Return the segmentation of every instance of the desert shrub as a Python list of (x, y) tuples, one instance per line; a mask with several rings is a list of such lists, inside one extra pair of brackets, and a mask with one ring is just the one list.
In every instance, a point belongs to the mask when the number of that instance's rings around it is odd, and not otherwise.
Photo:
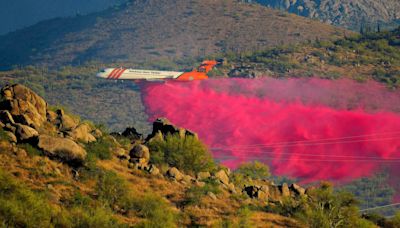
[(104, 204), (110, 206), (112, 209), (114, 206), (125, 207), (128, 202), (130, 197), (127, 185), (124, 179), (120, 178), (117, 174), (111, 171), (102, 171), (97, 180), (96, 189), (99, 200)]
[(356, 201), (352, 195), (346, 192), (335, 192), (332, 185), (328, 183), (322, 183), (320, 187), (314, 190), (309, 193), (309, 199), (305, 208), (297, 213), (296, 217), (306, 223), (311, 227), (319, 227), (323, 228), (338, 227), (373, 227), (372, 223), (368, 222), (360, 217)]
[(252, 210), (248, 207), (246, 206), (241, 208), (237, 211), (236, 216), (234, 217), (238, 219), (234, 219), (228, 218), (224, 219), (217, 224), (218, 225), (213, 227), (233, 228), (237, 228), (239, 227), (241, 228), (254, 227), (255, 225), (251, 220)]
[(71, 209), (69, 215), (70, 213), (70, 224), (74, 227), (97, 227), (101, 228), (114, 227), (129, 227), (126, 225), (120, 224), (117, 219), (112, 216), (112, 211), (108, 208), (104, 207), (88, 208), (77, 207)]
[(151, 152), (151, 162), (158, 164), (165, 163), (178, 168), (187, 172), (191, 172), (208, 171), (215, 167), (215, 164), (212, 157), (210, 153), (206, 147), (201, 141), (196, 138), (192, 136), (181, 137), (177, 134), (173, 135), (169, 134), (163, 139), (157, 139), (153, 140), (149, 143), (149, 147)]
[(136, 211), (140, 217), (147, 219), (138, 226), (140, 227), (166, 227), (164, 228), (176, 227), (177, 216), (169, 207), (167, 202), (162, 198), (153, 194), (149, 193), (144, 196), (133, 199), (131, 203), (130, 209)]
[(111, 149), (115, 146), (113, 142), (109, 138), (105, 137), (102, 137), (93, 142), (86, 144), (85, 148), (88, 154), (88, 156), (92, 156), (94, 157), (102, 160), (111, 159), (112, 156)]
[(188, 204), (195, 205), (199, 205), (201, 201), (201, 198), (206, 195), (210, 192), (217, 194), (221, 193), (220, 184), (215, 180), (211, 179), (207, 179), (206, 181), (205, 179), (205, 185), (202, 187), (198, 186), (194, 186), (190, 188), (186, 191), (186, 198), (185, 203)]
[(240, 165), (235, 171), (235, 173), (239, 173), (249, 177), (253, 179), (265, 179), (271, 176), (270, 175), (269, 167), (265, 164), (261, 162), (257, 161), (252, 161), (254, 162), (247, 162)]
[(266, 207), (266, 211), (269, 212), (278, 214), (286, 216), (292, 216), (304, 210), (305, 210), (307, 204), (305, 196), (296, 200), (289, 197), (284, 197), (281, 203), (275, 205), (271, 204)]
[(243, 185), (249, 183), (247, 182), (251, 182), (252, 179), (265, 179), (270, 177), (271, 175), (269, 169), (269, 167), (263, 163), (258, 161), (255, 161), (251, 162), (247, 162), (242, 164), (233, 172), (231, 176), (232, 180), (236, 185), (243, 186)]

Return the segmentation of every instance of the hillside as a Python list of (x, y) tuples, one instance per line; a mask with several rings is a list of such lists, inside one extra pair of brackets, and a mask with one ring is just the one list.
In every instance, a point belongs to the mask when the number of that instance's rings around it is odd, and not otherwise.
[(153, 132), (145, 140), (131, 128), (120, 134), (109, 134), (100, 128), (60, 109), (51, 107), (39, 96), (24, 86), (14, 85), (1, 88), (0, 134), (0, 219), (5, 227), (185, 227), (202, 226), (225, 227), (326, 227), (330, 224), (342, 227), (376, 227), (373, 222), (385, 227), (396, 227), (399, 223), (399, 215), (390, 220), (374, 215), (370, 215), (371, 222), (361, 218), (354, 198), (346, 193), (334, 192), (331, 184), (323, 183), (319, 186), (312, 186), (306, 189), (296, 184), (276, 184), (271, 180), (268, 167), (258, 162), (246, 163), (233, 172), (226, 168), (215, 163), (207, 149), (194, 132), (174, 126), (165, 119), (158, 119), (153, 124)]
[(35, 1), (25, 0), (18, 0), (13, 2), (1, 1), (0, 4), (0, 34), (5, 34), (34, 24), (40, 21), (52, 18), (61, 17), (74, 16), (78, 14), (87, 14), (103, 10), (113, 5), (122, 2), (117, 0), (92, 0), (82, 1), (76, 0), (64, 1), (42, 0)]
[(371, 27), (372, 29), (376, 29), (379, 23), (382, 27), (386, 25), (391, 26), (394, 24), (399, 23), (400, 15), (398, 12), (400, 11), (400, 2), (396, 0), (334, 0), (317, 0), (319, 1), (305, 0), (292, 1), (286, 0), (256, 0), (255, 2), (277, 9), (288, 11), (288, 12), (303, 16), (317, 19), (326, 23), (351, 29), (359, 32), (361, 27)]
[(110, 63), (115, 61), (124, 62), (157, 60), (178, 58), (183, 59), (189, 59), (220, 52), (237, 52), (262, 49), (276, 45), (297, 43), (316, 39), (329, 40), (344, 36), (346, 31), (316, 21), (270, 9), (259, 5), (244, 4), (233, 0), (175, 1), (153, 0), (147, 1), (140, 0), (130, 2), (118, 8), (109, 9), (103, 12), (63, 19), (55, 19), (42, 22), (30, 27), (0, 37), (0, 68), (8, 68), (14, 65), (45, 64), (56, 66), (71, 64), (77, 65), (89, 61), (95, 61)]

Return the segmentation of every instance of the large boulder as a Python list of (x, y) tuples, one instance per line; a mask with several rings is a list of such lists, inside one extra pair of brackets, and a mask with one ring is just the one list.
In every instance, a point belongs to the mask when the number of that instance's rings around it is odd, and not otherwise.
[(45, 100), (31, 90), (24, 86), (19, 84), (8, 86), (3, 87), (1, 91), (1, 95), (4, 100), (2, 102), (0, 106), (5, 110), (8, 110), (14, 118), (15, 122), (19, 123), (33, 127), (37, 129), (41, 126), (46, 119), (46, 114), (47, 104)]
[(40, 135), (38, 138), (38, 147), (44, 151), (46, 155), (58, 158), (63, 161), (67, 163), (79, 164), (83, 164), (86, 158), (87, 154), (85, 150), (80, 146), (72, 140), (66, 138), (56, 137), (45, 135)]
[(164, 136), (168, 134), (174, 135), (177, 134), (181, 137), (183, 138), (187, 136), (193, 136), (197, 138), (197, 134), (189, 130), (182, 128), (180, 128), (172, 124), (168, 119), (164, 118), (158, 118), (157, 120), (153, 122), (153, 130), (151, 134), (146, 138), (146, 142), (158, 135)]
[(199, 180), (203, 180), (209, 178), (211, 176), (210, 172), (199, 172), (197, 175), (197, 179)]
[(19, 124), (15, 124), (16, 130), (15, 129), (15, 134), (17, 138), (18, 141), (22, 141), (29, 140), (33, 138), (38, 136), (40, 134), (35, 129), (30, 127), (26, 125)]
[(131, 150), (129, 154), (131, 161), (132, 162), (142, 164), (146, 164), (148, 163), (150, 159), (150, 154), (149, 149), (147, 146), (140, 144), (136, 144)]
[(168, 170), (166, 174), (167, 176), (168, 177), (172, 178), (178, 181), (182, 180), (184, 176), (183, 175), (177, 168), (173, 167), (169, 169)]
[(214, 175), (220, 182), (226, 185), (229, 185), (229, 178), (225, 171), (226, 170), (221, 170), (217, 172)]
[(81, 124), (76, 127), (76, 128), (69, 132), (68, 131), (68, 135), (74, 139), (76, 141), (85, 142), (83, 143), (88, 143), (96, 141), (96, 138), (91, 134), (92, 130), (92, 129), (88, 124), (84, 123)]

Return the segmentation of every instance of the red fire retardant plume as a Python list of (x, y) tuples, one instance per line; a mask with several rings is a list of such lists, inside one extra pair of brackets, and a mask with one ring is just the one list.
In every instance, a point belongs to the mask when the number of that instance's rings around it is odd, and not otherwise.
[(344, 181), (370, 175), (384, 166), (393, 171), (400, 168), (400, 93), (389, 90), (375, 82), (360, 83), (349, 80), (291, 79), (282, 80), (268, 78), (255, 80), (243, 79), (220, 79), (183, 83), (169, 82), (165, 84), (153, 83), (142, 84), (143, 101), (151, 121), (158, 117), (166, 117), (175, 124), (192, 130), (198, 133), (200, 138), (209, 146), (214, 156), (227, 166), (234, 168), (244, 161), (255, 160), (263, 161), (271, 167), (274, 174), (300, 178), (304, 181), (331, 180)]

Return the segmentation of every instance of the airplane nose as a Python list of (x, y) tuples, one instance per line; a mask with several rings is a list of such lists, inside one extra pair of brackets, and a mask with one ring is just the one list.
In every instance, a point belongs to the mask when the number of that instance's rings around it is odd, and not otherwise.
[(103, 73), (98, 73), (97, 72), (96, 77), (101, 78), (105, 78), (105, 74)]

